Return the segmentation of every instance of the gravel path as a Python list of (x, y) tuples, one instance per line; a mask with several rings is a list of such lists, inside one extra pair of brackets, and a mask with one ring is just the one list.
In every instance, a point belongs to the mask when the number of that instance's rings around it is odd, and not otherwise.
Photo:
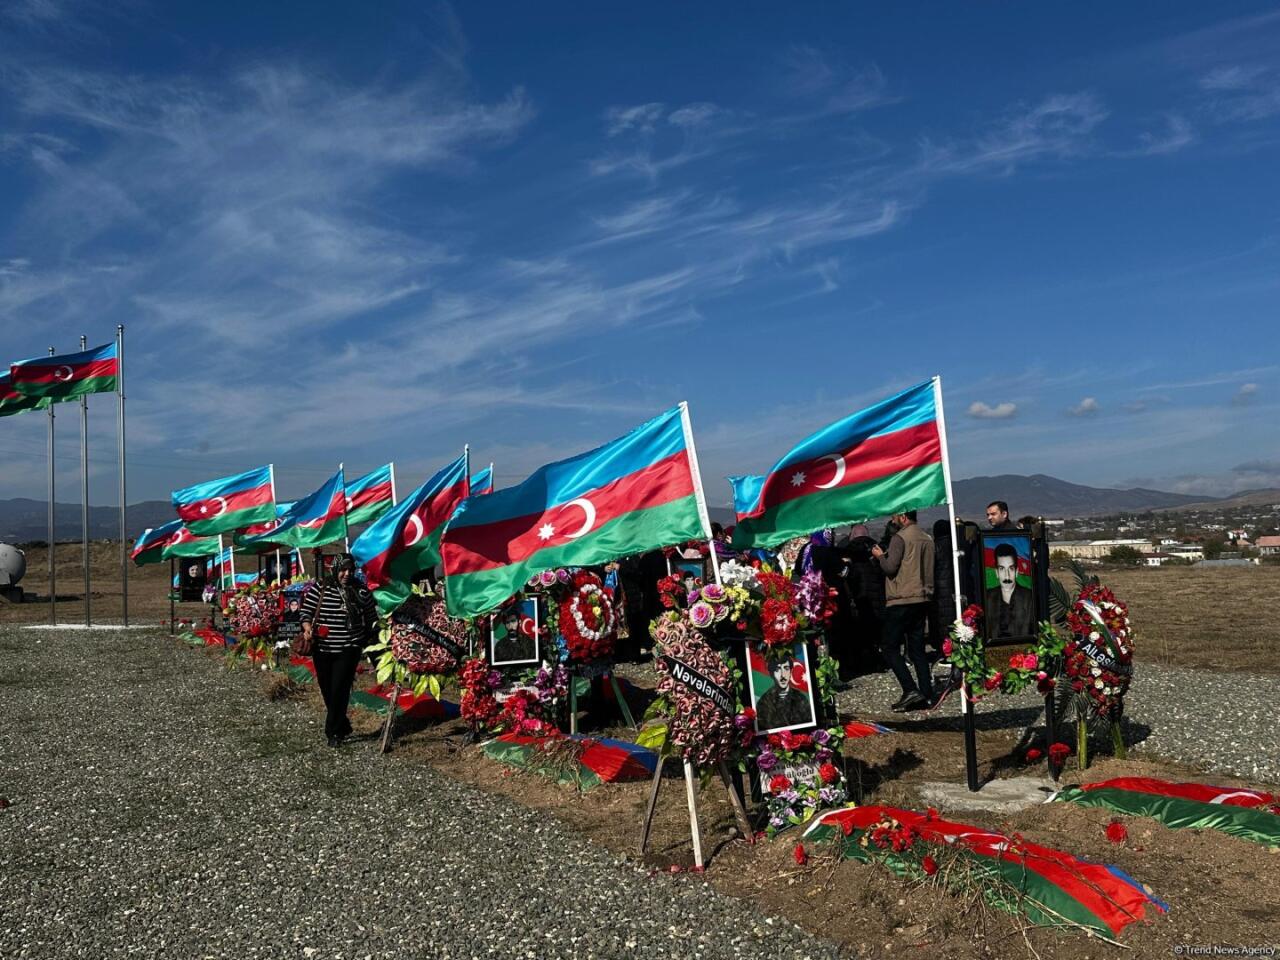
[[(1280, 784), (1280, 677), (1139, 664), (1125, 708), (1125, 734), (1135, 758), (1145, 753), (1266, 784)], [(988, 696), (978, 705), (977, 724), (980, 729), (1015, 728), (1033, 723), (1043, 724), (1043, 699), (1031, 691), (1015, 697)], [(892, 717), (888, 707), (902, 692), (888, 672), (859, 677), (837, 700), (842, 713)], [(907, 714), (884, 722), (900, 730), (927, 723), (931, 729), (963, 729), (958, 694), (954, 694), (931, 715)]]
[(0, 795), (13, 802), (0, 816), (0, 958), (110, 957), (219, 958), (464, 958), (835, 957), (834, 948), (714, 890), (694, 876), (652, 878), (570, 833), (550, 817), (454, 782), (422, 766), (379, 758), (367, 742), (331, 751), (323, 745), (314, 711), (299, 704), (270, 704), (247, 677), (161, 637), (92, 635), (71, 630), (45, 634), (0, 629)]

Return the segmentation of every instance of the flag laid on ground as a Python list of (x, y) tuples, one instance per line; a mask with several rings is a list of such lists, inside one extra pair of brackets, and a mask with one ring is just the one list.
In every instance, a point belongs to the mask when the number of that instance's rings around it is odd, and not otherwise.
[(470, 484), (471, 496), (476, 496), (487, 495), (493, 492), (494, 487), (493, 482), (493, 466), (491, 465), (473, 475), (470, 480)]
[[(252, 546), (248, 543), (249, 538), (257, 537), (275, 530), (280, 524), (282, 519), (294, 506), (296, 502), (285, 502), (275, 504), (276, 517), (270, 520), (252, 524), (234, 532), (232, 539), (235, 546), (240, 547)], [(262, 553), (269, 552), (275, 547), (271, 544), (259, 544), (257, 552)]]
[(161, 559), (167, 559), (174, 557), (203, 557), (217, 554), (219, 550), (219, 540), (217, 536), (199, 537), (191, 533), (190, 529), (185, 526), (179, 526), (171, 535), (162, 548)]
[(171, 498), (179, 516), (194, 535), (206, 535), (231, 532), (258, 523), (272, 520), (276, 517), (273, 468), (269, 465), (239, 474), (197, 484), (173, 492)]
[(10, 365), (11, 386), (14, 390), (29, 397), (44, 398), (56, 402), (78, 398), (89, 394), (114, 391), (117, 386), (119, 371), (117, 346), (115, 342), (77, 353), (33, 358)]
[[(832, 811), (818, 817), (805, 832), (806, 840), (834, 840), (845, 858), (883, 861), (900, 876), (925, 877), (922, 851), (954, 851), (964, 866), (976, 872), (989, 903), (1044, 925), (1079, 925), (1107, 936), (1118, 935), (1126, 925), (1144, 918), (1148, 907), (1163, 912), (1169, 908), (1146, 889), (1114, 866), (1082, 860), (1065, 852), (1031, 843), (1027, 840), (907, 810), (874, 805)], [(919, 838), (907, 850), (896, 854), (859, 841), (885, 820), (909, 827)]]
[(395, 505), (394, 480), (394, 464), (387, 464), (357, 479), (346, 484), (346, 523), (352, 525), (372, 522), (378, 519)]
[(1237, 837), (1272, 846), (1280, 846), (1280, 796), (1255, 790), (1190, 783), (1181, 783), (1143, 777), (1124, 777), (1062, 789), (1054, 800), (1104, 808), (1122, 813), (1153, 818), (1173, 829), (1212, 829)]
[(650, 779), (654, 774), (659, 757), (653, 750), (621, 740), (574, 735), (553, 734), (549, 736), (532, 736), (508, 733), (485, 743), (482, 748), (486, 756), (508, 765), (540, 773), (561, 782), (575, 783), (584, 792), (606, 782), (624, 782)]
[(347, 536), (346, 497), (342, 468), (339, 469), (331, 478), (313, 493), (295, 502), (272, 529), (259, 535), (239, 538), (244, 545), (255, 548), (270, 544), (287, 544), (298, 548), (319, 547), (342, 539)]
[(43, 409), (49, 406), (52, 401), (47, 398), (38, 396), (31, 396), (18, 392), (12, 383), (10, 372), (6, 371), (0, 375), (0, 416), (8, 416), (35, 409)]
[(944, 504), (947, 499), (938, 416), (936, 379), (920, 384), (836, 422), (809, 436), (781, 458), (766, 476), (731, 477), (737, 523), (732, 544), (737, 548), (771, 547), (793, 537), (840, 524), (862, 522), (873, 517)]
[[(451, 702), (435, 699), (427, 693), (418, 695), (409, 690), (402, 689), (396, 697), (397, 715), (411, 719), (434, 720), (453, 719), (460, 715), (459, 705)], [(393, 684), (377, 684), (366, 692), (354, 690), (351, 695), (351, 704), (384, 716), (390, 708), (391, 697), (395, 690)]]
[(444, 525), (468, 494), (468, 457), (465, 451), (462, 456), (441, 470), (365, 530), (350, 547), (356, 564), (365, 568), (369, 588), (373, 591), (380, 610), (387, 612), (398, 606), (410, 595), (412, 579), (420, 572), (440, 563), (440, 537)]
[(620, 438), (590, 452), (540, 468), (522, 484), (467, 501), (448, 525), (441, 546), (447, 582), (446, 599), (451, 616), (469, 618), (491, 611), (515, 594), (533, 574), (555, 567), (596, 564), (710, 534), (694, 463), (686, 408), (683, 403)]
[(154, 528), (147, 528), (135, 541), (131, 555), (134, 564), (138, 566), (160, 562), (165, 558), (163, 552), (166, 545), (182, 526), (182, 521), (178, 519)]

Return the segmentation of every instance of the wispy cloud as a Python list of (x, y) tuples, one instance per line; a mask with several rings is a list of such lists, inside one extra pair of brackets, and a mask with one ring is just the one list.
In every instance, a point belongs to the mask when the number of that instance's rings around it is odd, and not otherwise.
[(1259, 393), (1258, 384), (1252, 382), (1248, 382), (1241, 385), (1233, 396), (1231, 401), (1234, 406), (1244, 406), (1253, 403)]
[(1096, 416), (1100, 411), (1100, 406), (1095, 397), (1087, 396), (1082, 399), (1079, 403), (1074, 405), (1067, 410), (1068, 414), (1074, 417), (1089, 417)]
[(1016, 416), (1018, 408), (1017, 404), (1009, 401), (999, 402), (993, 406), (981, 401), (975, 401), (967, 408), (967, 413), (971, 418), (983, 420), (1007, 420)]
[(893, 103), (900, 99), (889, 92), (889, 83), (881, 70), (874, 62), (852, 68), (838, 61), (834, 62), (818, 49), (808, 45), (793, 45), (781, 57), (784, 74), (783, 86), (793, 95), (814, 106), (802, 112), (803, 117), (809, 119), (818, 116), (854, 113)]

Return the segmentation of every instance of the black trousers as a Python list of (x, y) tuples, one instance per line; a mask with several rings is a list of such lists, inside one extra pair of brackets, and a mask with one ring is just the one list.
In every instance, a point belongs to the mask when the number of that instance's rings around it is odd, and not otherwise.
[(326, 708), (325, 737), (343, 737), (349, 734), (352, 728), (347, 716), (349, 701), (357, 666), (363, 654), (359, 648), (349, 647), (337, 653), (327, 653), (317, 649), (313, 656), (317, 680)]
[[(928, 699), (932, 697), (931, 678), (931, 664), (925, 650), (925, 626), (929, 607), (928, 603), (886, 606), (884, 613), (881, 652), (905, 694), (915, 690)], [(913, 683), (903, 656), (904, 644), (907, 657), (915, 669), (917, 680)]]

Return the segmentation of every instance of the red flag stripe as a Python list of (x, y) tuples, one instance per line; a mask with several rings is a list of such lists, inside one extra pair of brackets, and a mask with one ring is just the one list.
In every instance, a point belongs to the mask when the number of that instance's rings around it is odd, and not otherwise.
[(351, 500), (351, 510), (372, 504), (392, 500), (392, 487), (389, 481), (350, 494)]
[[(217, 509), (216, 500), (225, 501), (225, 510), (219, 511), (216, 515), (220, 515), (272, 503), (273, 499), (271, 487), (266, 484), (246, 490), (234, 492), (221, 497), (208, 498), (181, 505), (176, 508), (179, 516), (184, 522), (197, 522), (203, 520), (213, 519), (215, 515), (211, 511)], [(206, 507), (205, 513), (200, 509)]]
[[(567, 524), (571, 530), (581, 526), (584, 516), (581, 507), (567, 503), (556, 505), (542, 512), (483, 525), (458, 528), (443, 540), (442, 549), (446, 569), (453, 574), (473, 573), (519, 563), (546, 546), (562, 544), (566, 539), (558, 531)], [(588, 500), (595, 509), (595, 519), (588, 533), (621, 516), (637, 510), (660, 506), (691, 495), (694, 491), (686, 450), (682, 450), (577, 498)], [(543, 525), (549, 523), (555, 531), (548, 540), (539, 536)]]
[[(770, 507), (829, 489), (837, 489), (869, 481), (916, 467), (924, 466), (941, 461), (941, 447), (936, 421), (921, 424), (865, 440), (844, 454), (846, 461), (844, 474), (839, 483), (834, 483), (839, 470), (827, 456), (786, 466), (783, 470), (770, 476), (761, 495), (759, 510), (750, 516), (760, 516)], [(797, 474), (803, 474), (804, 481), (794, 486), (792, 480)], [(818, 483), (834, 485), (820, 488)]]
[[(42, 364), (38, 365), (24, 364), (16, 368), (16, 380), (25, 383), (36, 384), (70, 382), (98, 377), (112, 377), (118, 375), (118, 362), (116, 358), (109, 358), (78, 365), (56, 364)], [(61, 369), (71, 369), (71, 376), (67, 378), (56, 377), (56, 372)]]
[(1207, 785), (1195, 783), (1178, 783), (1143, 777), (1123, 777), (1100, 782), (1080, 785), (1082, 790), (1117, 789), (1163, 796), (1199, 802), (1242, 807), (1263, 807), (1277, 801), (1277, 797), (1272, 794), (1249, 789)]
[[(461, 481), (438, 492), (405, 518), (405, 525), (399, 532), (395, 541), (384, 551), (366, 563), (365, 568), (369, 587), (375, 590), (394, 579), (388, 572), (391, 563), (406, 550), (427, 538), (447, 522), (463, 498), (468, 481), (465, 475)], [(417, 516), (422, 524), (422, 536), (408, 544), (409, 527), (408, 516)]]

